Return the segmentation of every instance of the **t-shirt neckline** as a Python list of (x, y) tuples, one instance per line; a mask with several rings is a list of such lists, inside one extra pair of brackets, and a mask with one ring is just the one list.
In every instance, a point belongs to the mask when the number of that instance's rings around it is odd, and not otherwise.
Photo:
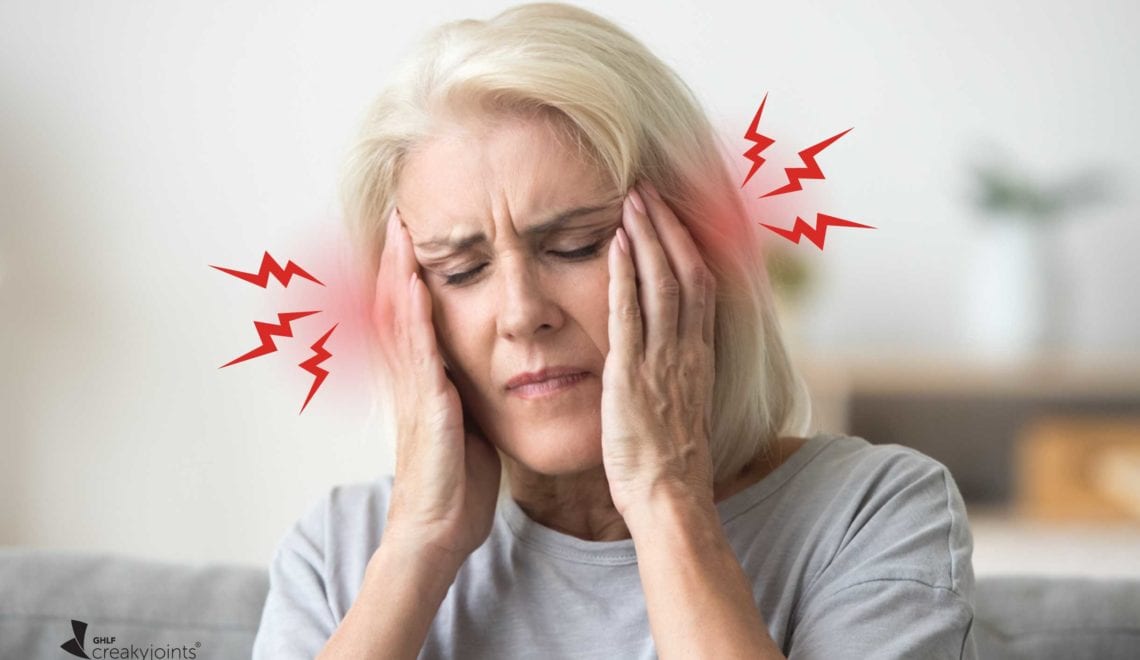
[[(579, 538), (542, 525), (529, 517), (512, 497), (507, 496), (500, 501), (497, 514), (517, 540), (524, 545), (549, 555), (574, 562), (601, 565), (619, 565), (636, 563), (636, 554), (633, 540), (591, 541)], [(762, 479), (716, 504), (723, 525), (727, 523), (776, 491), (835, 437), (831, 434), (821, 432), (812, 436), (780, 465)]]

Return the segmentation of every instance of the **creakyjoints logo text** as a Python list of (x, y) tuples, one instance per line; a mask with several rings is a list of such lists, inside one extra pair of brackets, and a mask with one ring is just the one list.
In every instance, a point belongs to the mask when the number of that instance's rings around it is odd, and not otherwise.
[(177, 646), (168, 645), (160, 646), (153, 644), (141, 646), (118, 641), (116, 636), (93, 636), (90, 644), (85, 644), (88, 623), (71, 619), (73, 637), (62, 644), (60, 648), (76, 657), (94, 660), (197, 660), (197, 653), (201, 646), (200, 642), (196, 641), (189, 645)]

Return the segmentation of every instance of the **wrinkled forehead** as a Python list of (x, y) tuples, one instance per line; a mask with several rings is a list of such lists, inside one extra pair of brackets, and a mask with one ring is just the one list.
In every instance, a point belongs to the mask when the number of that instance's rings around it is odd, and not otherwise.
[(549, 119), (520, 117), (447, 124), (406, 155), (396, 189), (396, 206), (416, 243), (438, 238), (467, 236), (480, 231), (491, 233), (502, 230), (522, 231), (557, 212), (612, 203), (621, 196), (606, 173)]

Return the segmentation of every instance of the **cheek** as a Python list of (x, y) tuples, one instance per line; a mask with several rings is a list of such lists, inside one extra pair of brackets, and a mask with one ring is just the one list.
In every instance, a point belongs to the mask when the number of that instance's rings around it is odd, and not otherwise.
[(573, 313), (584, 330), (603, 356), (608, 353), (609, 277), (607, 261), (604, 256), (584, 272), (577, 276), (572, 286), (566, 287), (572, 297)]
[(481, 308), (477, 305), (465, 304), (449, 298), (446, 293), (433, 292), (433, 302), (432, 319), (436, 332), (437, 344), (442, 355), (453, 370), (458, 362), (470, 368), (472, 356), (479, 354), (469, 344), (477, 335), (476, 324), (480, 323), (471, 312)]
[(439, 292), (433, 292), (433, 323), (436, 328), (437, 343), (450, 368), (461, 393), (466, 396), (475, 396), (476, 392), (484, 392), (495, 386), (487, 380), (492, 376), (491, 364), (496, 334), (496, 320), (494, 311), (498, 302), (492, 289), (477, 292), (465, 291), (459, 294), (444, 289)]

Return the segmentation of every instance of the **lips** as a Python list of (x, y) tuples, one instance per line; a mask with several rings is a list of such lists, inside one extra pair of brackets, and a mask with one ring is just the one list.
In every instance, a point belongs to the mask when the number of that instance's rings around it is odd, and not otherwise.
[(517, 374), (506, 383), (506, 389), (511, 390), (521, 386), (534, 383), (539, 383), (551, 379), (559, 377), (589, 372), (588, 370), (580, 367), (570, 366), (555, 366), (541, 369), (533, 372), (525, 372)]

